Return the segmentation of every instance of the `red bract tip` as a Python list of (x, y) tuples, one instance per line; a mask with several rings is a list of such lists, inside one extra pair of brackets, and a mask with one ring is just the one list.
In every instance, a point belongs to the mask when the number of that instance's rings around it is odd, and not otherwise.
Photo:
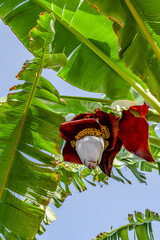
[(147, 115), (149, 106), (144, 102), (144, 104), (142, 105), (131, 106), (129, 109), (132, 109), (139, 112), (142, 116), (143, 117), (145, 117)]

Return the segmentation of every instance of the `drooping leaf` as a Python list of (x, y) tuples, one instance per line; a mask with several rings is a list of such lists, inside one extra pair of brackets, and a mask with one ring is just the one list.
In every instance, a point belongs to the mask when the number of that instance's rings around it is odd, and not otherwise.
[[(53, 90), (49, 82), (43, 78), (39, 76), (39, 82), (38, 89), (35, 94), (35, 98), (37, 98), (32, 101), (37, 104), (35, 104), (36, 108), (34, 108), (34, 103), (32, 110), (34, 114), (28, 117), (25, 130), (23, 133), (23, 137), (27, 139), (33, 138), (31, 142), (27, 143), (23, 142), (18, 142), (20, 147), (18, 150), (42, 162), (53, 166), (56, 162), (52, 157), (42, 151), (39, 151), (39, 148), (56, 154), (58, 149), (57, 150), (56, 145), (59, 149), (59, 143), (57, 140), (58, 134), (57, 130), (60, 122), (59, 116), (64, 121), (57, 113), (56, 108), (54, 112), (54, 107), (52, 107), (52, 112), (49, 105), (45, 103), (51, 102), (50, 106), (51, 105), (62, 103), (57, 92), (53, 87)], [(25, 76), (24, 71), (19, 75), (26, 80), (26, 83), (16, 87), (16, 89), (24, 89), (21, 93), (9, 96), (10, 103), (12, 103), (12, 106), (16, 106), (16, 101), (22, 101), (27, 100), (27, 92), (31, 91), (32, 84), (35, 83), (29, 77), (29, 71)], [(60, 177), (60, 181), (69, 183), (73, 180), (77, 189), (81, 191), (85, 189), (82, 181), (80, 181), (78, 174), (72, 171), (61, 170), (59, 171)], [(54, 69), (62, 65), (65, 65), (65, 56), (61, 54), (59, 60), (55, 62), (55, 67), (52, 60), (57, 60), (56, 58), (54, 59), (53, 55), (46, 53), (43, 61), (42, 67), (46, 68), (48, 67)], [(57, 23), (57, 26), (62, 26), (58, 28), (61, 29), (66, 30), (66, 37), (64, 41), (62, 38), (65, 34), (58, 38), (57, 36), (57, 49), (54, 43), (50, 49), (60, 51), (64, 47), (63, 43), (68, 40), (68, 36), (72, 35), (66, 28), (61, 25), (62, 20), (60, 23)], [(68, 186), (65, 186), (65, 190), (58, 185), (54, 193), (54, 200), (59, 203), (63, 200), (69, 191)], [(36, 41), (36, 45), (32, 45), (32, 50), (35, 55), (37, 55), (33, 63), (38, 64), (40, 60), (40, 52), (41, 47), (37, 48), (38, 45)], [(94, 172), (93, 177), (94, 180), (105, 182), (105, 178), (104, 174)], [(77, 41), (79, 45), (79, 41), (74, 37), (75, 41), (71, 41), (68, 48), (66, 43), (66, 51), (67, 55), (73, 51), (75, 46), (73, 43)], [(28, 62), (24, 69), (28, 70), (27, 68), (34, 70), (35, 66), (30, 62)], [(66, 9), (74, 7), (76, 10), (77, 4), (76, 0), (74, 6), (72, 1), (72, 3), (69, 8), (69, 1), (66, 5)], [(63, 7), (64, 1), (59, 1), (60, 11)], [(53, 142), (49, 145), (49, 140), (50, 142), (52, 137), (52, 132), (55, 132)], [(36, 199), (33, 193), (29, 193), (29, 197)], [(81, 105), (84, 106), (83, 111), (88, 108), (86, 103)], [(94, 15), (99, 16), (99, 14), (96, 14), (93, 9), (89, 14), (93, 13)], [(94, 104), (90, 103), (90, 109), (94, 108)], [(17, 111), (16, 114), (20, 114), (19, 109), (14, 109), (14, 111)], [(77, 114), (75, 105), (73, 104), (75, 114)], [(31, 129), (31, 133), (26, 133), (27, 129)], [(68, 14), (71, 17), (68, 13), (64, 11), (64, 16)], [(44, 122), (47, 117), (47, 126)], [(15, 26), (16, 28), (19, 23), (17, 21)], [(35, 134), (37, 131), (40, 137)], [(59, 61), (63, 60), (61, 64), (59, 64)], [(72, 103), (67, 104), (72, 107)], [(76, 176), (75, 180), (73, 175), (77, 175)], [(27, 8), (27, 12), (31, 11)], [(79, 18), (75, 18), (77, 22)], [(40, 39), (40, 43), (44, 43)], [(64, 105), (61, 105), (63, 109), (64, 109)], [(11, 113), (11, 117), (13, 117), (13, 113)], [(54, 150), (52, 147), (54, 142)], [(9, 1), (7, 5), (10, 5)], [(47, 127), (49, 126), (49, 132)], [(42, 144), (42, 140), (45, 140)], [(30, 4), (26, 6), (31, 6)], [(15, 8), (13, 12), (17, 9)], [(21, 15), (22, 19), (24, 17)], [(6, 143), (4, 141), (2, 144)], [(53, 24), (50, 25), (53, 27)], [(54, 120), (54, 123), (51, 121)], [(59, 202), (57, 199), (60, 199)], [(40, 230), (43, 232), (43, 229)], [(35, 6), (37, 6), (37, 2)], [(31, 18), (29, 21), (31, 22)], [(62, 41), (58, 41), (60, 39)], [(116, 177), (118, 181), (118, 177)], [(88, 182), (90, 181), (86, 179)], [(57, 10), (58, 13), (58, 7)], [(68, 19), (68, 17), (65, 18)], [(56, 40), (56, 34), (55, 37)], [(36, 47), (36, 49), (33, 48)], [(45, 116), (45, 118), (42, 117)], [(38, 127), (41, 126), (41, 128)]]
[[(64, 104), (61, 100), (58, 93), (47, 80), (41, 77), (42, 68), (46, 65), (47, 58), (50, 54), (49, 47), (53, 40), (54, 33), (52, 24), (54, 20), (53, 16), (46, 13), (40, 16), (40, 20), (38, 22), (38, 26), (31, 31), (32, 41), (39, 42), (40, 44), (38, 49), (33, 47), (32, 50), (36, 56), (32, 61), (25, 63), (21, 71), (16, 78), (23, 81), (23, 83), (10, 89), (13, 93), (8, 95), (7, 101), (3, 102), (0, 107), (0, 141), (0, 166), (1, 170), (0, 185), (0, 217), (1, 233), (4, 239), (33, 239), (39, 228), (41, 222), (44, 217), (45, 211), (37, 206), (21, 200), (25, 197), (41, 205), (47, 206), (57, 188), (59, 180), (59, 175), (48, 166), (56, 167), (57, 161), (47, 153), (59, 154), (60, 150), (59, 129), (60, 123), (64, 121), (64, 118), (56, 113), (40, 100), (48, 100), (55, 103)], [(54, 62), (51, 63), (54, 67)]]
[[(55, 53), (64, 52), (67, 56), (71, 54), (75, 55), (75, 52), (81, 55), (80, 49), (86, 48), (86, 51), (91, 51), (90, 55), (95, 54), (94, 58), (98, 65), (102, 61), (102, 68), (105, 66), (108, 70), (104, 80), (102, 70), (101, 75), (101, 83), (97, 77), (93, 83), (93, 79), (97, 76), (91, 72), (99, 71), (97, 65), (93, 70), (88, 61), (85, 68), (78, 65), (76, 70), (77, 60), (79, 59), (78, 55), (74, 62), (69, 60), (69, 66), (64, 68), (60, 75), (65, 73), (67, 77), (66, 81), (74, 81), (74, 84), (82, 88), (83, 86), (87, 91), (88, 82), (87, 77), (81, 79), (81, 86), (79, 86), (79, 82), (72, 79), (73, 72), (70, 68), (73, 64), (72, 69), (79, 73), (88, 68), (91, 77), (90, 79), (91, 83), (89, 87), (91, 92), (93, 91), (107, 93), (112, 98), (129, 98), (133, 101), (133, 96), (129, 89), (131, 86), (137, 91), (160, 113), (160, 106), (155, 97), (145, 91), (147, 87), (139, 78), (132, 74), (130, 70), (125, 67), (122, 60), (120, 60), (117, 54), (118, 52), (117, 39), (112, 30), (112, 24), (108, 19), (95, 11), (85, 0), (67, 1), (64, 0), (60, 1), (53, 1), (51, 4), (49, 0), (38, 0), (23, 2), (20, 5), (18, 0), (17, 5), (12, 8), (12, 3), (5, 0), (1, 0), (2, 4), (1, 5), (0, 15), (5, 23), (7, 23), (26, 46), (29, 47), (26, 36), (27, 29), (35, 25), (35, 18), (31, 18), (34, 10), (34, 16), (41, 12), (46, 11), (54, 13), (57, 20), (55, 24), (56, 34), (52, 48)], [(25, 29), (21, 29), (21, 22), (26, 22)], [(85, 58), (79, 62), (83, 65), (83, 61), (85, 61), (86, 55), (83, 54)], [(77, 80), (78, 80), (80, 74), (77, 74)], [(27, 17), (31, 20), (27, 22)], [(113, 84), (116, 78), (118, 80)], [(115, 72), (117, 76), (115, 79)], [(73, 59), (73, 55), (71, 59)]]
[[(159, 172), (159, 160), (160, 156), (159, 148), (158, 143), (159, 145), (159, 138), (151, 137), (150, 138), (150, 144), (152, 152), (156, 161), (152, 163), (150, 163), (141, 159), (141, 158), (136, 157), (123, 148), (121, 150), (116, 156), (113, 163), (113, 167), (117, 169), (116, 170), (120, 174), (115, 176), (115, 171), (113, 177), (111, 174), (111, 178), (112, 176), (115, 180), (115, 177), (120, 180), (120, 181), (124, 179), (126, 180), (128, 183), (132, 182), (131, 179), (125, 179), (125, 175), (124, 177), (121, 169), (125, 167), (124, 166), (130, 170), (134, 175), (140, 183), (146, 183), (147, 181), (146, 182), (145, 172), (151, 172), (154, 170), (158, 170)], [(119, 179), (119, 175), (123, 178), (123, 179)], [(155, 144), (154, 142), (155, 140)]]
[(44, 208), (45, 212), (44, 220), (43, 220), (46, 225), (51, 224), (56, 218), (57, 220), (57, 217), (49, 206), (45, 206)]
[[(80, 0), (72, 1), (53, 1), (53, 7), (49, 0), (45, 1), (37, 0), (24, 2), (18, 0), (13, 4), (4, 0), (1, 0), (2, 4), (1, 6), (0, 15), (4, 22), (8, 24), (24, 44), (30, 49), (26, 34), (28, 37), (28, 30), (35, 26), (35, 19), (38, 14), (44, 11), (54, 12), (56, 18), (55, 27), (56, 34), (52, 46), (54, 53), (64, 52), (67, 56), (74, 52), (74, 53), (70, 60), (68, 65), (59, 75), (63, 77), (68, 81), (76, 86), (78, 86), (83, 89), (107, 94), (111, 98), (123, 97), (128, 96), (128, 92), (130, 87), (123, 79), (119, 72), (117, 67), (124, 70), (130, 77), (134, 77), (137, 81), (141, 82), (124, 66), (122, 61), (119, 60), (117, 53), (118, 51), (117, 40), (112, 30), (112, 25), (108, 19), (102, 16), (89, 6), (85, 0), (81, 1)], [(115, 68), (108, 63), (105, 62), (104, 58), (109, 59), (115, 64)], [(21, 22), (25, 22), (27, 24), (22, 28)], [(88, 80), (89, 78), (90, 85), (88, 85)], [(83, 57), (83, 61), (79, 60)], [(76, 72), (76, 80), (74, 78)], [(85, 78), (81, 75), (85, 74)]]
[[(152, 1), (152, 5), (150, 1), (132, 0), (130, 5), (128, 1), (113, 0), (115, 1), (107, 0), (88, 0), (88, 2), (102, 14), (114, 21), (113, 27), (116, 34), (117, 34), (120, 47), (119, 51), (119, 55), (124, 61), (131, 69), (136, 75), (140, 76), (147, 85), (152, 93), (160, 100), (159, 86), (160, 86), (159, 76), (160, 72), (160, 65), (159, 61), (160, 57), (160, 51), (157, 46), (157, 50), (155, 51), (150, 47), (152, 41), (154, 46), (157, 44), (160, 48), (160, 27), (158, 23), (159, 17), (160, 12), (158, 7), (160, 2), (157, 0)], [(147, 27), (148, 32), (144, 36), (143, 28)], [(137, 12), (140, 18), (136, 17), (135, 11)], [(159, 55), (156, 58), (155, 54)], [(131, 6), (129, 10), (129, 5)]]
[(61, 96), (61, 98), (65, 101), (66, 105), (61, 105), (53, 103), (48, 102), (47, 105), (52, 109), (58, 113), (62, 114), (63, 115), (72, 114), (77, 115), (81, 113), (90, 112), (94, 112), (95, 109), (101, 108), (102, 110), (104, 107), (106, 112), (110, 107), (109, 105), (113, 102), (110, 100), (105, 99), (101, 98), (91, 98), (87, 97), (69, 96)]

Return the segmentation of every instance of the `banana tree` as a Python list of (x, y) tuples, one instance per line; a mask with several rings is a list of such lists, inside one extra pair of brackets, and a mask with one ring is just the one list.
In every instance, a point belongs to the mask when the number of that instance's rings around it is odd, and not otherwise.
[[(82, 165), (64, 162), (62, 154), (63, 144), (59, 129), (61, 123), (65, 122), (68, 114), (78, 115), (82, 113), (91, 112), (98, 108), (107, 114), (111, 113), (121, 118), (131, 105), (139, 105), (145, 101), (150, 107), (146, 116), (147, 122), (154, 121), (149, 130), (150, 135), (149, 139), (151, 151), (155, 161), (150, 163), (145, 161), (122, 148), (115, 158), (113, 164), (116, 174), (112, 171), (109, 176), (118, 181), (132, 183), (123, 174), (121, 170), (124, 166), (130, 169), (140, 182), (145, 182), (145, 176), (140, 170), (148, 172), (154, 169), (159, 171), (160, 147), (160, 140), (155, 131), (155, 127), (160, 121), (160, 93), (159, 89), (160, 53), (160, 42), (159, 7), (160, 3), (156, 0), (154, 2), (137, 0), (114, 1), (106, 0), (102, 1), (96, 0), (63, 0), (59, 1), (42, 0), (14, 1), (0, 0), (0, 16), (24, 45), (33, 55), (33, 61), (26, 61), (16, 78), (22, 83), (10, 88), (11, 93), (5, 98), (1, 98), (0, 116), (1, 134), (1, 154), (0, 201), (1, 207), (0, 219), (1, 233), (4, 239), (34, 239), (36, 232), (43, 233), (42, 219), (46, 225), (56, 219), (48, 206), (50, 199), (57, 208), (62, 204), (64, 200), (71, 192), (69, 188), (71, 181), (78, 191), (86, 190), (85, 181), (93, 186), (97, 182), (107, 183), (110, 179), (98, 167), (93, 170), (86, 168)], [(51, 69), (59, 73), (57, 75), (69, 83), (81, 89), (92, 92), (102, 93), (104, 97), (98, 98), (60, 95), (51, 83), (41, 75), (43, 69)], [(140, 230), (140, 236), (144, 236)]]

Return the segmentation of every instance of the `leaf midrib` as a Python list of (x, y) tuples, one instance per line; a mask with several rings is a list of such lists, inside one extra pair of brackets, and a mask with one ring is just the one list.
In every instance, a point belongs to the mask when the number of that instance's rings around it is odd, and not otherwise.
[(139, 15), (136, 9), (130, 0), (124, 0), (128, 8), (133, 16), (135, 20), (139, 26), (141, 30), (146, 38), (153, 51), (160, 62), (160, 50), (157, 44), (152, 37), (148, 30), (143, 21)]
[(160, 104), (158, 100), (151, 94), (149, 94), (147, 90), (143, 89), (143, 87), (134, 79), (130, 76), (123, 70), (112, 60), (102, 51), (93, 43), (88, 39), (86, 38), (72, 26), (67, 23), (67, 21), (66, 21), (53, 9), (52, 8), (45, 5), (46, 0), (31, 0), (41, 7), (46, 11), (50, 13), (54, 13), (54, 14), (56, 18), (63, 26), (77, 37), (89, 48), (96, 54), (107, 64), (128, 83), (155, 109), (159, 114), (160, 112)]
[(22, 131), (25, 121), (27, 114), (31, 104), (32, 100), (34, 96), (36, 86), (38, 82), (40, 76), (43, 63), (45, 52), (47, 45), (48, 40), (50, 32), (49, 30), (48, 34), (44, 48), (41, 60), (38, 71), (36, 75), (36, 79), (31, 91), (30, 95), (26, 108), (21, 124), (19, 130), (17, 138), (12, 152), (11, 156), (6, 173), (4, 177), (3, 184), (2, 182), (2, 187), (0, 191), (0, 200), (1, 200), (3, 193), (7, 180), (11, 167), (17, 147)]

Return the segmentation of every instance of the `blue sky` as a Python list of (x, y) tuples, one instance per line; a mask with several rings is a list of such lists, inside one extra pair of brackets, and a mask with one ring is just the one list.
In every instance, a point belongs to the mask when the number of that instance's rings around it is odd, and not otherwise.
[[(47, 230), (45, 234), (41, 236), (36, 236), (40, 240), (53, 240), (51, 239), (60, 240), (90, 240), (96, 237), (97, 234), (104, 231), (109, 231), (111, 226), (114, 228), (128, 223), (127, 219), (128, 213), (132, 213), (136, 210), (145, 213), (145, 208), (160, 213), (160, 205), (159, 201), (160, 195), (159, 191), (160, 181), (160, 177), (157, 171), (154, 171), (146, 174), (147, 178), (147, 185), (143, 184), (140, 184), (128, 170), (124, 168), (123, 173), (132, 181), (132, 185), (120, 183), (111, 179), (108, 180), (109, 185), (101, 187), (98, 184), (96, 188), (88, 185), (88, 190), (84, 192), (80, 193), (73, 188), (73, 195), (67, 198), (61, 208), (57, 209), (53, 207), (54, 211), (58, 216), (57, 220), (47, 227)], [(9, 88), (18, 83), (18, 81), (15, 77), (20, 70), (24, 62), (29, 59), (32, 59), (32, 55), (28, 52), (20, 41), (16, 37), (9, 28), (0, 21), (0, 54), (1, 52), (0, 61), (1, 84), (0, 91), (0, 96), (7, 96)], [(69, 85), (57, 77), (55, 72), (51, 70), (47, 70), (43, 73), (47, 79), (50, 80), (60, 93), (66, 95), (79, 95), (88, 96), (87, 92), (82, 91)], [(155, 231), (155, 240), (159, 238), (159, 223), (154, 223), (153, 227)], [(97, 97), (97, 94), (89, 94), (92, 97)], [(131, 236), (130, 240), (134, 239)]]

